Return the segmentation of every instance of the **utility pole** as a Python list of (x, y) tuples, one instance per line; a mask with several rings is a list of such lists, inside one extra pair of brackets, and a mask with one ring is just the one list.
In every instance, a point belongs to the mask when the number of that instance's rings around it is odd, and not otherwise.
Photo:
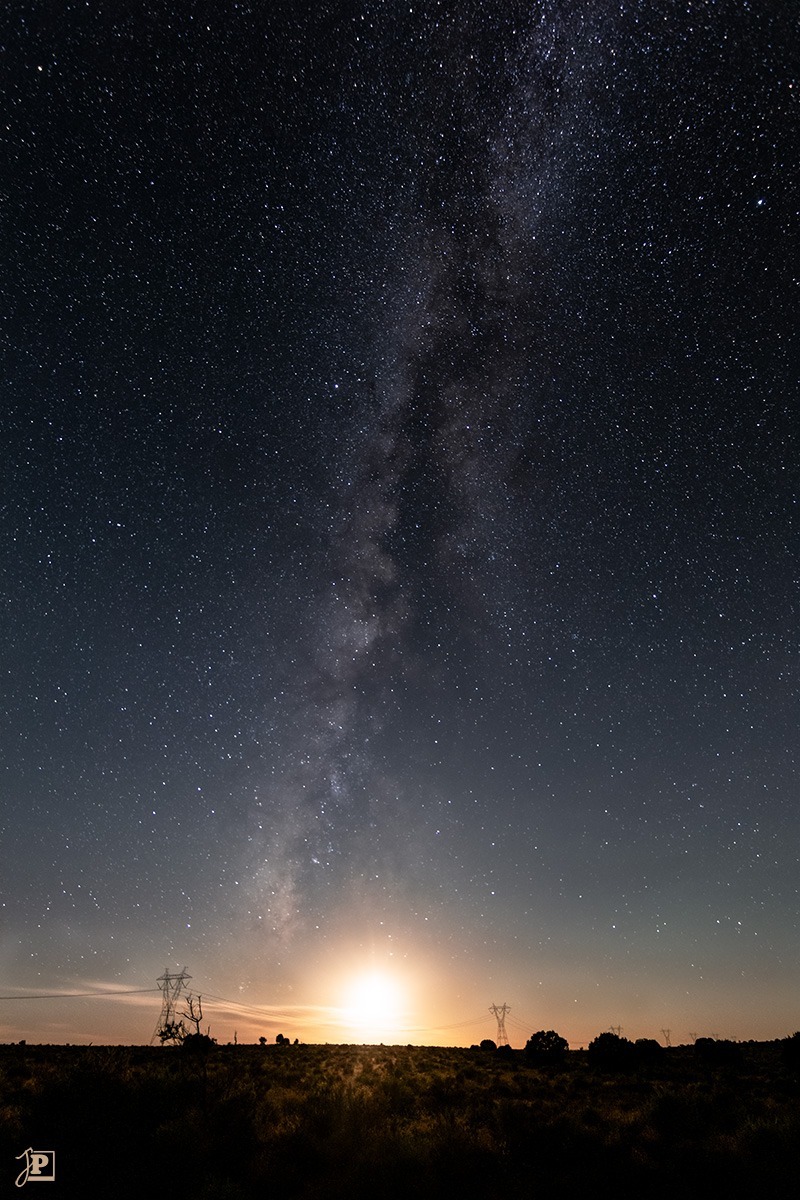
[(185, 1031), (185, 1027), (181, 1015), (177, 1013), (177, 1006), (188, 982), (191, 978), (185, 967), (180, 973), (172, 974), (167, 967), (157, 982), (162, 995), (162, 1006), (160, 1016), (151, 1039), (151, 1044), (158, 1038), (162, 1043), (180, 1041)]
[(497, 1023), (497, 1046), (509, 1044), (505, 1026), (505, 1017), (507, 1013), (511, 1011), (509, 1006), (505, 1003), (500, 1006), (493, 1004), (488, 1010), (496, 1017)]

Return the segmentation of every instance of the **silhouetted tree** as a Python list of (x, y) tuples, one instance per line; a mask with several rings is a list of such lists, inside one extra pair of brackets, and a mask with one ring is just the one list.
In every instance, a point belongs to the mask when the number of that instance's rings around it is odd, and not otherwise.
[(197, 1056), (204, 1056), (208, 1054), (216, 1044), (216, 1041), (206, 1034), (196, 1032), (187, 1034), (183, 1039), (181, 1046), (182, 1052), (188, 1053)]
[(264, 1036), (262, 1036), (258, 1038), (259, 1042), (259, 1043), (262, 1047), (266, 1045), (268, 1039)]
[(694, 1044), (694, 1053), (696, 1058), (712, 1066), (719, 1066), (734, 1065), (740, 1062), (742, 1057), (741, 1047), (738, 1043), (724, 1039), (716, 1039), (708, 1037), (699, 1037)]
[(800, 1030), (782, 1041), (781, 1051), (782, 1062), (792, 1071), (800, 1071)]
[(657, 1040), (650, 1038), (640, 1038), (635, 1041), (634, 1046), (635, 1055), (638, 1061), (643, 1062), (656, 1060), (664, 1053), (664, 1049)]
[(632, 1042), (628, 1039), (611, 1032), (603, 1032), (594, 1039), (588, 1046), (589, 1059), (592, 1064), (606, 1070), (623, 1070), (632, 1065), (634, 1057), (634, 1047)]
[(195, 997), (190, 995), (186, 997), (186, 1007), (181, 1014), (181, 1018), (194, 1026), (194, 1033), (200, 1034), (200, 1023), (203, 1017), (201, 1000), (201, 996)]
[(186, 1028), (182, 1020), (175, 1022), (167, 1022), (159, 1029), (157, 1035), (162, 1044), (172, 1043), (180, 1045), (186, 1036)]
[(480, 1043), (480, 1049), (486, 1051), (496, 1051), (497, 1047), (496, 1043), (492, 1039), (483, 1039)]
[(569, 1048), (568, 1041), (553, 1030), (535, 1032), (528, 1040), (525, 1047), (526, 1057), (533, 1061), (540, 1062), (554, 1062), (561, 1061)]

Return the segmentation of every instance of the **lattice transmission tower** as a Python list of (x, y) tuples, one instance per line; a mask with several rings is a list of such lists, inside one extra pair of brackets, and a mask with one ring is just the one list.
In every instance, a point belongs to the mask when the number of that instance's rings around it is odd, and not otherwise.
[(511, 1011), (509, 1006), (505, 1003), (500, 1006), (493, 1004), (488, 1010), (496, 1017), (497, 1023), (497, 1046), (509, 1044), (505, 1026), (505, 1017), (507, 1013)]
[(179, 973), (172, 974), (167, 967), (157, 982), (162, 995), (162, 1006), (159, 1018), (151, 1039), (151, 1045), (157, 1038), (163, 1043), (170, 1041), (179, 1041), (184, 1028), (183, 1021), (177, 1011), (177, 1007), (191, 977), (185, 968)]

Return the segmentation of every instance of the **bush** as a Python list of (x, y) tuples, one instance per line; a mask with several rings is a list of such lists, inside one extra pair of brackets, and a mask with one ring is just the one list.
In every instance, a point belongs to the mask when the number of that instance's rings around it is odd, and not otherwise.
[(208, 1035), (197, 1032), (188, 1034), (185, 1036), (181, 1044), (181, 1052), (199, 1056), (205, 1056), (215, 1047), (216, 1041)]
[(634, 1044), (635, 1055), (638, 1061), (643, 1062), (650, 1062), (658, 1059), (664, 1053), (663, 1048), (657, 1040), (650, 1038), (639, 1038)]
[(796, 1071), (800, 1070), (800, 1031), (782, 1040), (781, 1046), (781, 1055), (783, 1063), (791, 1070)]
[(740, 1062), (742, 1057), (741, 1046), (735, 1042), (722, 1039), (718, 1040), (708, 1037), (701, 1037), (696, 1040), (694, 1047), (694, 1053), (696, 1058), (710, 1065), (734, 1065)]
[(567, 1040), (552, 1030), (534, 1032), (525, 1045), (525, 1053), (528, 1058), (537, 1062), (556, 1062), (562, 1060), (569, 1048)]
[(486, 1038), (482, 1040), (479, 1047), (481, 1050), (488, 1051), (496, 1051), (497, 1047), (496, 1043), (491, 1039)]
[[(451, 1193), (461, 1200), (553, 1200), (580, 1197), (593, 1187), (616, 1198), (702, 1200), (706, 1197), (789, 1199), (796, 1193), (796, 1163), (800, 1134), (797, 1087), (781, 1060), (782, 1043), (748, 1048), (752, 1076), (743, 1087), (735, 1072), (710, 1070), (686, 1047), (661, 1055), (670, 1065), (661, 1078), (610, 1072), (592, 1077), (581, 1054), (568, 1054), (558, 1071), (508, 1070), (508, 1059), (484, 1052), (436, 1047), (301, 1046), (267, 1055), (260, 1046), (217, 1047), (206, 1061), (159, 1048), (0, 1047), (0, 1160), (12, 1164), (33, 1130), (37, 1145), (66, 1145), (81, 1180), (66, 1194), (103, 1196), (108, 1192), (109, 1160), (130, 1196), (156, 1195), (179, 1164), (184, 1189), (202, 1200), (323, 1200), (438, 1200)], [(620, 1046), (606, 1036), (600, 1046)]]
[(588, 1046), (589, 1061), (594, 1065), (606, 1070), (623, 1070), (632, 1065), (635, 1053), (633, 1044), (630, 1040), (610, 1032), (603, 1032), (594, 1039)]

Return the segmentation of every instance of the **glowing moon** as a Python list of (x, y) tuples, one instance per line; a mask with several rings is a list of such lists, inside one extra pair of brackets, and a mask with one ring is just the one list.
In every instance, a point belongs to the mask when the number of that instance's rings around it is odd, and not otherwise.
[(401, 1033), (404, 1022), (404, 990), (391, 975), (381, 972), (370, 972), (358, 976), (348, 984), (345, 991), (344, 1022), (347, 1028), (360, 1038), (366, 1040), (392, 1040)]

